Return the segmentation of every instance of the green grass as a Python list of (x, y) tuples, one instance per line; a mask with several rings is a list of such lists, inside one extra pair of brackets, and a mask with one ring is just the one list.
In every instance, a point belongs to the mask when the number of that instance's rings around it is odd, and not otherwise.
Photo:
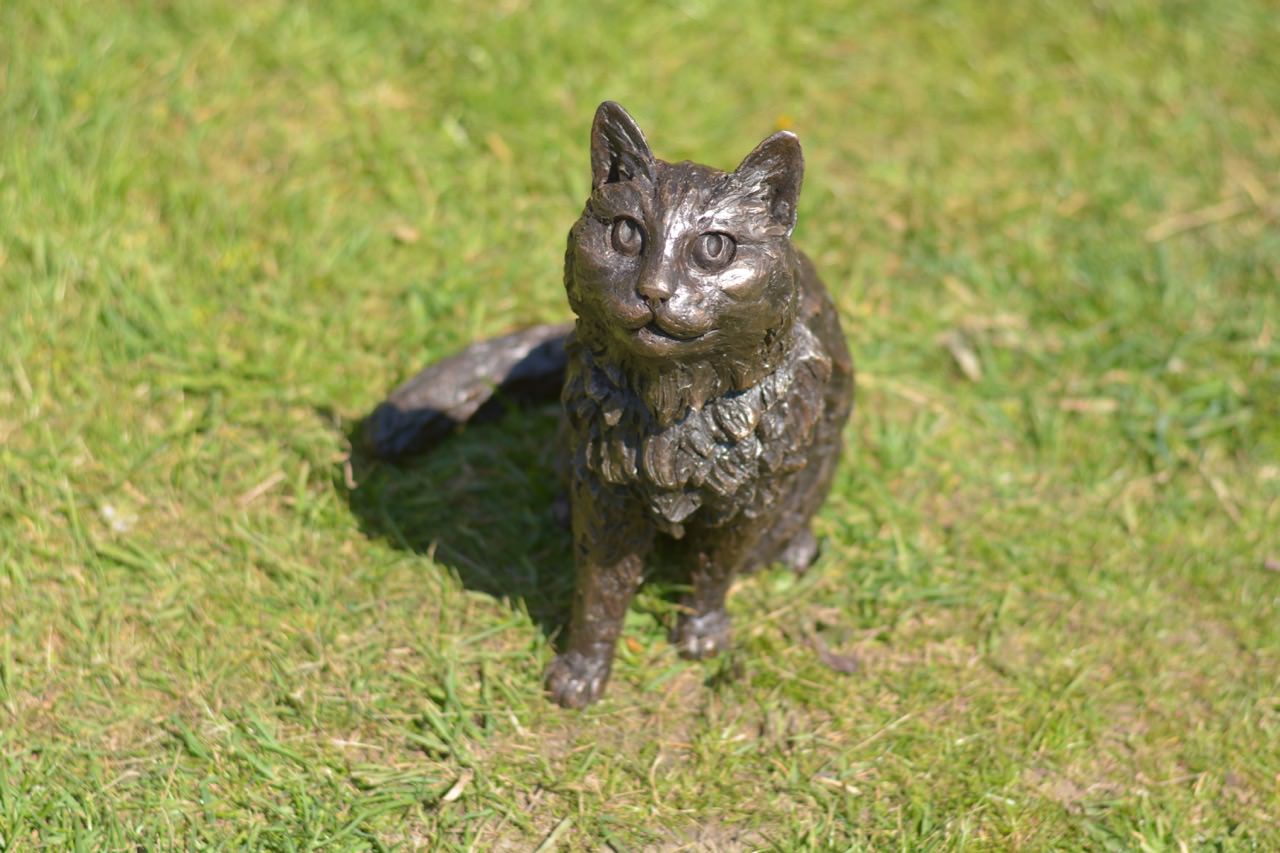
[[(1275, 849), (1280, 847), (1280, 54), (1280, 17), (1273, 2), (728, 2), (439, 5), (408, 2), (7, 2), (0, 4), (0, 850), (235, 849), (603, 849)], [(863, 379), (845, 461), (818, 525), (825, 556), (804, 579), (769, 571), (736, 586), (737, 650), (708, 664), (678, 661), (664, 637), (672, 612), (658, 589), (637, 600), (607, 699), (583, 715), (549, 706), (539, 689), (568, 593), (570, 548), (547, 519), (554, 412), (535, 410), (466, 434), (405, 470), (346, 465), (351, 428), (404, 375), (478, 337), (567, 316), (560, 280), (564, 236), (588, 190), (587, 126), (603, 98), (624, 102), (663, 157), (730, 166), (779, 125), (800, 133), (809, 163), (796, 241), (815, 258), (839, 306)], [(859, 660), (853, 676), (824, 665), (818, 647)]]

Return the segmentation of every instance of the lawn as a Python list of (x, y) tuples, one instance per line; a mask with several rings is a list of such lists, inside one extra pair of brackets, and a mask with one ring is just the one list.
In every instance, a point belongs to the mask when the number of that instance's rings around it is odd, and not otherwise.
[[(1280, 850), (1280, 17), (1274, 2), (728, 2), (477, 4), (5, 0), (0, 6), (0, 851), (149, 849)], [(670, 590), (652, 585), (635, 601), (608, 696), (583, 714), (551, 706), (540, 690), (565, 614), (572, 574), (568, 536), (550, 522), (555, 409), (519, 411), (398, 469), (351, 456), (361, 418), (402, 378), (473, 339), (568, 316), (560, 277), (565, 235), (587, 195), (589, 120), (605, 97), (625, 104), (662, 157), (729, 167), (778, 127), (799, 133), (809, 163), (796, 236), (833, 290), (861, 376), (841, 473), (816, 525), (824, 553), (809, 575), (768, 570), (735, 585), (736, 650), (718, 661), (683, 662), (669, 646)]]

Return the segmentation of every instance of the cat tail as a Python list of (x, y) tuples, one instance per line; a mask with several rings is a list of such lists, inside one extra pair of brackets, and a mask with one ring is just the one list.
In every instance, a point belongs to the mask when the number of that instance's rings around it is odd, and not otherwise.
[(378, 458), (394, 460), (428, 449), (463, 424), (495, 419), (511, 402), (529, 404), (559, 400), (566, 367), (566, 343), (573, 330), (573, 323), (537, 326), (472, 344), (457, 354), (430, 365), (395, 389), (366, 419), (362, 433), (366, 450)]

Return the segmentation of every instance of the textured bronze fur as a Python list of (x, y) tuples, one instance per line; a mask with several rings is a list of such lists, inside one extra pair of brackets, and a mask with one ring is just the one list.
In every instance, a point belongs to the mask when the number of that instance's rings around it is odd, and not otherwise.
[(563, 705), (583, 708), (604, 691), (625, 612), (659, 538), (670, 540), (663, 553), (691, 585), (673, 637), (681, 654), (697, 658), (714, 655), (730, 642), (725, 596), (734, 574), (781, 560), (803, 570), (817, 553), (808, 523), (828, 492), (853, 398), (853, 367), (834, 307), (811, 262), (790, 244), (804, 165), (798, 140), (785, 131), (767, 138), (730, 174), (689, 162), (670, 164), (655, 158), (635, 121), (616, 103), (600, 106), (591, 131), (592, 195), (569, 236), (564, 283), (577, 321), (573, 331), (544, 326), (484, 343), (428, 369), (401, 387), (371, 417), (367, 434), (372, 448), (383, 456), (399, 456), (472, 416), (499, 390), (555, 387), (563, 374), (562, 454), (571, 514), (577, 577), (568, 641), (545, 677), (550, 696)]

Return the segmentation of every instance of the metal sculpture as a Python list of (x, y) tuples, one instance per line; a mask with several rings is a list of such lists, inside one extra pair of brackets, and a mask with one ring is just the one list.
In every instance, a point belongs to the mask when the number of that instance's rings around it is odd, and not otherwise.
[(656, 159), (637, 123), (617, 103), (605, 102), (596, 112), (591, 134), (592, 193), (568, 240), (564, 285), (577, 322), (570, 326), (541, 326), (482, 342), (423, 371), (392, 393), (367, 421), (366, 439), (376, 455), (395, 459), (439, 439), (457, 425), (495, 412), (500, 396), (533, 399), (558, 393), (565, 409), (559, 443), (574, 543), (576, 590), (566, 644), (545, 675), (551, 698), (568, 707), (585, 707), (603, 694), (628, 603), (644, 578), (646, 562), (658, 541), (690, 586), (672, 638), (681, 654), (695, 659), (714, 655), (729, 646), (731, 631), (724, 600), (733, 576), (779, 560), (802, 571), (818, 553), (809, 522), (829, 491), (853, 399), (854, 370), (836, 311), (811, 262), (790, 243), (804, 166), (797, 136), (781, 131), (761, 142), (732, 173), (689, 162), (669, 163)]

